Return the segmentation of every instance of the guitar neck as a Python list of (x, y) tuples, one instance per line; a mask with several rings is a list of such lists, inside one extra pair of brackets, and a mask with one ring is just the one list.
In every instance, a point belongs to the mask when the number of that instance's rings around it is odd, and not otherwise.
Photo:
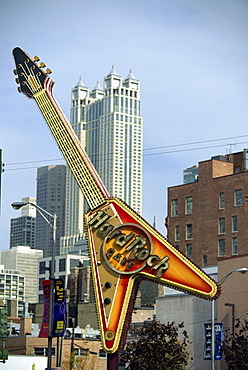
[(87, 201), (90, 208), (93, 209), (103, 204), (109, 195), (99, 176), (86, 153), (82, 147), (78, 139), (51, 92), (51, 87), (47, 89), (42, 89), (33, 96), (51, 131), (62, 153), (66, 160), (68, 165)]

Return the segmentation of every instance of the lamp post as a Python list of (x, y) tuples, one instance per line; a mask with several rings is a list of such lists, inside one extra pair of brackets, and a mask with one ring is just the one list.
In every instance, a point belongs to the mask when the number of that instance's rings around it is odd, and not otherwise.
[[(212, 300), (211, 315), (211, 320), (212, 338), (211, 357), (211, 370), (214, 370), (215, 366), (215, 358), (214, 360), (215, 354), (215, 348), (214, 344), (215, 332), (215, 313), (214, 315), (215, 307), (215, 302), (216, 301)], [(232, 273), (237, 272), (244, 274), (248, 271), (248, 268), (239, 268), (239, 269), (231, 271), (218, 281), (218, 285), (222, 285), (225, 281)]]
[[(47, 370), (52, 370), (51, 364), (52, 360), (52, 346), (53, 324), (53, 315), (54, 309), (53, 305), (54, 297), (54, 286), (55, 260), (56, 238), (56, 225), (57, 215), (55, 214), (53, 215), (33, 202), (15, 202), (11, 204), (13, 209), (18, 210), (24, 206), (29, 204), (36, 208), (39, 213), (52, 229), (53, 231), (53, 240), (52, 257), (51, 266), (49, 270), (50, 290), (50, 301), (49, 322), (48, 339), (47, 362)], [(52, 224), (46, 216), (51, 217), (53, 221)]]
[(235, 324), (234, 326), (235, 320), (235, 313), (234, 315), (235, 309), (235, 304), (229, 303), (225, 303), (225, 306), (228, 306), (232, 308), (232, 334), (234, 334), (234, 328)]

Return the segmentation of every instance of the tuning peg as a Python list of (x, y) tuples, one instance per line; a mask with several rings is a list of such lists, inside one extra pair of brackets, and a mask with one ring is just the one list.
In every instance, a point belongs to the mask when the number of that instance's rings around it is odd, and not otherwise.
[(48, 68), (46, 70), (46, 74), (51, 74), (52, 72), (52, 70)]
[(35, 56), (34, 59), (35, 62), (37, 62), (41, 59), (37, 56)]
[(14, 75), (17, 75), (18, 74), (17, 69), (14, 69), (13, 71)]
[(17, 90), (20, 94), (22, 91), (20, 86), (18, 86), (17, 89)]
[(18, 85), (20, 82), (19, 78), (16, 78), (15, 80)]
[(42, 68), (46, 67), (46, 64), (42, 62), (41, 62), (39, 67)]

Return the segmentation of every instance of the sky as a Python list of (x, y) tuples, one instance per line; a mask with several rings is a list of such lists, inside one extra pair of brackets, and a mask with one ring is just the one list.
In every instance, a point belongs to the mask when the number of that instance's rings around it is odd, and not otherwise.
[(27, 0), (1, 0), (0, 5), (0, 147), (2, 151), (5, 171), (2, 175), (0, 232), (0, 250), (9, 248), (10, 219), (22, 214), (12, 209), (10, 204), (28, 196), (35, 196), (37, 167), (65, 163), (34, 101), (17, 92), (13, 71), (15, 67), (11, 50), (18, 45), (31, 56), (37, 55), (53, 71), (51, 78), (56, 82), (52, 92), (69, 119), (71, 88), (75, 86), (81, 76), (87, 86), (93, 89), (98, 79), (103, 86), (103, 77), (108, 74), (113, 63), (118, 74), (126, 78), (131, 67), (134, 75), (141, 83), (141, 114), (144, 120), (143, 165), (143, 217), (152, 224), (155, 216), (157, 229), (166, 236), (164, 221), (167, 214), (167, 187), (183, 184), (183, 170), (216, 155), (240, 151), (248, 147), (247, 119), (248, 115), (248, 0), (242, 0), (104, 0), (71, 0), (67, 2), (56, 0), (31, 1)]

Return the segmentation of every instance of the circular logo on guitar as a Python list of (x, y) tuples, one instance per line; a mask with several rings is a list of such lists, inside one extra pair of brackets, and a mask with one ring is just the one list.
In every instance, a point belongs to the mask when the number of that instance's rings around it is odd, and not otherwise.
[(102, 247), (103, 256), (108, 266), (116, 272), (123, 274), (132, 274), (142, 270), (146, 265), (147, 260), (152, 253), (152, 241), (150, 236), (143, 227), (134, 224), (128, 223), (126, 224), (122, 224), (115, 227), (108, 233), (103, 242)]

